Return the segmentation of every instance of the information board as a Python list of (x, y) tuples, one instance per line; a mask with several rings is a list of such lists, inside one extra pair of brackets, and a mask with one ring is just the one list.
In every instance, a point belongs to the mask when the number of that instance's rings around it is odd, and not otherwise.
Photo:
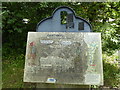
[(89, 85), (103, 85), (103, 70), (102, 59), (101, 40), (101, 33), (81, 32), (28, 32), (27, 43), (26, 52), (26, 56), (24, 74), (24, 82), (43, 83), (51, 83), (66, 84), (70, 84)]

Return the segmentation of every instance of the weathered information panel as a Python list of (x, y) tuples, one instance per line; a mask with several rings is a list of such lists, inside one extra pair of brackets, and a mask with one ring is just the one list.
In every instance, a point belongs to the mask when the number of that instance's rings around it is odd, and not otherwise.
[(24, 75), (24, 82), (51, 83), (66, 84), (70, 84), (89, 85), (103, 85), (103, 73), (101, 45), (101, 34), (99, 33), (94, 33), (72, 32), (30, 32), (29, 31), (27, 40), (26, 57)]

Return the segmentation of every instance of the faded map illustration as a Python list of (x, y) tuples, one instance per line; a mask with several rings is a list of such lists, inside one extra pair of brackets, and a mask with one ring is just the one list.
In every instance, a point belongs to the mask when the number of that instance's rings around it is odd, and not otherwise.
[(24, 74), (24, 82), (31, 82), (52, 83), (69, 84), (73, 84), (92, 85), (103, 85), (103, 69), (102, 65), (101, 41), (101, 34), (99, 33), (87, 33), (59, 32), (29, 32), (28, 35), (27, 41), (26, 56)]

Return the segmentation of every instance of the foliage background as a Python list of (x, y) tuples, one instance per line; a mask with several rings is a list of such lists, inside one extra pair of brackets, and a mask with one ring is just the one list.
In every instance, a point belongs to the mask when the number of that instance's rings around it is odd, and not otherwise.
[[(74, 9), (75, 11), (77, 16), (79, 16), (85, 19), (90, 22), (93, 28), (93, 32), (101, 32), (102, 34), (102, 45), (104, 65), (104, 70), (105, 86), (109, 86), (113, 87), (114, 86), (119, 86), (119, 69), (115, 63), (111, 63), (111, 61), (115, 61), (118, 57), (114, 56), (113, 53), (117, 51), (116, 50), (120, 49), (120, 44), (119, 40), (120, 32), (120, 2), (106, 2), (108, 3), (98, 2), (70, 2), (61, 2), (57, 3), (53, 2), (46, 2), (42, 3), (34, 2), (6, 2), (2, 3), (2, 32), (3, 38), (2, 42), (3, 46), (2, 50), (3, 56), (3, 88), (8, 88), (13, 87), (18, 88), (25, 87), (22, 80), (23, 78), (24, 58), (26, 48), (27, 32), (30, 31), (36, 31), (36, 26), (39, 21), (47, 17), (51, 16), (53, 11), (59, 6), (68, 6)], [(27, 19), (29, 21), (24, 21)]]

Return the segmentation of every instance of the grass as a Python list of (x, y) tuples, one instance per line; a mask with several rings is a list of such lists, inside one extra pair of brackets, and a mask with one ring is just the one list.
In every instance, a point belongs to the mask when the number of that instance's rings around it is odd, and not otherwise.
[[(23, 54), (22, 54), (18, 56), (17, 55), (16, 58), (8, 58), (8, 60), (3, 60), (2, 63), (2, 88), (31, 88), (35, 87), (35, 84), (28, 83), (24, 83), (23, 81), (24, 69), (25, 58)], [(12, 56), (14, 57), (16, 56), (14, 56)]]
[(3, 80), (2, 87), (5, 88), (22, 88), (23, 86), (23, 80), (24, 66), (24, 60), (22, 56), (21, 58), (19, 57), (18, 59), (14, 60), (4, 60), (2, 63), (2, 79), (3, 77), (2, 82)]
[[(17, 58), (11, 58), (11, 57), (6, 60), (3, 60), (2, 63), (2, 83), (3, 81), (2, 85), (2, 88), (35, 88), (36, 86), (36, 84), (32, 83), (25, 83), (23, 82), (24, 68), (25, 58), (23, 54), (18, 56), (12, 56)], [(118, 69), (115, 65), (116, 64), (110, 64), (109, 62), (104, 62), (104, 81), (106, 86), (118, 86), (120, 82), (116, 79), (120, 79), (117, 77), (115, 76), (119, 76), (117, 75), (120, 74), (119, 70)], [(109, 60), (105, 57), (104, 56), (104, 60), (106, 61), (105, 59)], [(78, 87), (80, 86), (76, 86), (74, 87)]]

